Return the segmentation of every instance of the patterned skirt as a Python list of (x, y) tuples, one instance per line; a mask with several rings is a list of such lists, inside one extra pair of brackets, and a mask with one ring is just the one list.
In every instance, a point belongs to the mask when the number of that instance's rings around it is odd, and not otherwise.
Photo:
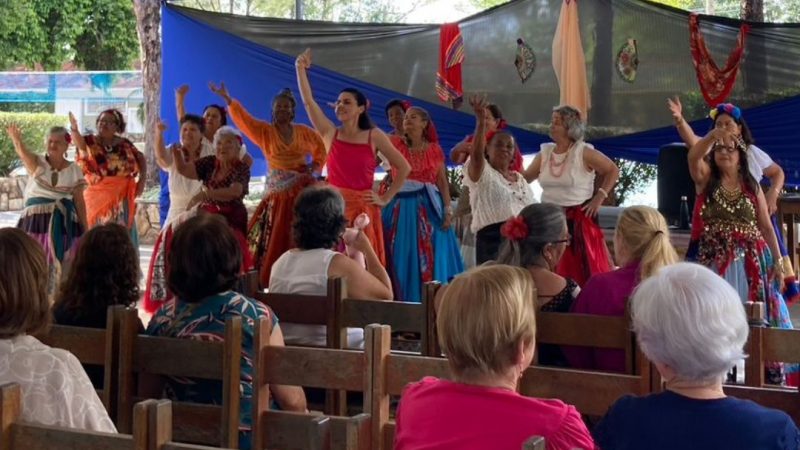
[(383, 209), (382, 216), (389, 272), (392, 277), (395, 299), (410, 302), (421, 302), (423, 283), (435, 280), (446, 283), (464, 270), (464, 266), (459, 245), (452, 226), (446, 230), (442, 230), (442, 201), (437, 190), (434, 194), (424, 187), (416, 190), (400, 192)]
[(23, 230), (41, 244), (46, 256), (49, 268), (48, 293), (53, 294), (61, 277), (62, 271), (62, 264), (73, 255), (80, 237), (84, 231), (80, 223), (75, 205), (70, 198), (54, 199), (42, 197), (32, 197), (27, 200), (16, 227)]

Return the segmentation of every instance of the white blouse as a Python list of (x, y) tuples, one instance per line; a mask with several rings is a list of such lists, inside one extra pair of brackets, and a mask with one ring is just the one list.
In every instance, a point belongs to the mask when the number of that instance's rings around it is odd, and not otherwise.
[(480, 178), (476, 181), (471, 180), (468, 170), (470, 161), (469, 159), (463, 164), (463, 182), (469, 189), (469, 197), (472, 210), (472, 217), (471, 230), (475, 233), (486, 226), (505, 221), (518, 214), (524, 207), (536, 202), (532, 189), (521, 174), (516, 171), (516, 181), (509, 181), (487, 162)]
[(43, 344), (32, 336), (23, 335), (8, 339), (0, 339), (0, 383), (18, 383), (21, 388), (23, 420), (39, 424), (113, 433), (117, 432), (94, 388), (89, 378), (77, 358), (66, 350), (53, 348)]
[(593, 148), (592, 145), (579, 140), (573, 144), (567, 153), (560, 155), (553, 155), (556, 143), (545, 143), (540, 146), (541, 168), (538, 180), (542, 188), (542, 202), (552, 203), (564, 207), (580, 205), (594, 196), (594, 189), (595, 171), (589, 171), (584, 162), (583, 156), (585, 148)]
[[(178, 216), (184, 212), (190, 200), (202, 190), (202, 181), (190, 179), (180, 174), (174, 160), (172, 164), (166, 169), (169, 175), (168, 182), (170, 198), (170, 206), (165, 224), (172, 222)], [(201, 144), (201, 148), (199, 158), (216, 154), (209, 140), (203, 139)], [(167, 150), (171, 152), (174, 147), (180, 144), (173, 144)]]
[(25, 200), (35, 197), (42, 197), (57, 200), (64, 198), (72, 198), (74, 189), (79, 186), (85, 186), (86, 182), (80, 168), (77, 164), (70, 162), (67, 167), (59, 171), (53, 169), (45, 158), (41, 156), (37, 156), (37, 167), (34, 173), (30, 175), (24, 194)]

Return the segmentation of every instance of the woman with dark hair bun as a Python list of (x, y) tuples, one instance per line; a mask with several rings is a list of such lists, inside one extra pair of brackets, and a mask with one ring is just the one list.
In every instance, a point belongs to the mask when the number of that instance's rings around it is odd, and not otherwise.
[[(325, 114), (314, 99), (307, 73), (311, 65), (311, 51), (308, 49), (297, 57), (296, 66), (298, 82), (305, 109), (315, 129), (321, 134), (328, 152), (328, 182), (339, 190), (346, 202), (345, 215), (350, 225), (362, 213), (366, 213), (370, 219), (370, 225), (364, 230), (378, 255), (382, 264), (386, 264), (384, 239), (381, 218), (381, 208), (389, 203), (399, 190), (410, 172), (410, 165), (382, 131), (374, 127), (368, 115), (369, 103), (363, 93), (353, 88), (346, 88), (341, 91), (335, 105), (335, 114), (341, 125), (337, 127)], [(383, 195), (379, 194), (373, 190), (377, 153), (377, 148), (387, 158), (395, 171), (393, 183)]]
[(213, 91), (221, 96), (230, 109), (233, 122), (249, 139), (257, 144), (264, 155), (269, 167), (266, 194), (248, 223), (248, 241), (259, 276), (260, 287), (266, 287), (269, 283), (271, 269), (275, 261), (285, 252), (294, 246), (291, 238), (292, 208), (297, 195), (306, 187), (312, 184), (326, 162), (326, 148), (318, 133), (305, 125), (293, 123), (296, 110), (296, 101), (290, 89), (284, 88), (272, 99), (272, 123), (254, 118), (238, 100), (232, 99), (223, 83), (218, 87), (211, 85)]
[(70, 111), (71, 137), (77, 148), (77, 163), (81, 168), (89, 184), (84, 194), (88, 227), (111, 222), (119, 223), (127, 227), (134, 245), (138, 249), (138, 235), (135, 223), (136, 202), (135, 198), (141, 195), (145, 186), (147, 165), (143, 154), (135, 147), (131, 141), (121, 136), (125, 131), (126, 124), (122, 114), (117, 109), (109, 109), (100, 113), (96, 120), (97, 130), (95, 134), (81, 135), (76, 118)]
[[(310, 295), (326, 295), (328, 278), (338, 277), (344, 280), (349, 296), (356, 298), (392, 299), (392, 286), (389, 277), (372, 246), (363, 232), (359, 232), (351, 246), (365, 255), (366, 269), (347, 256), (335, 250), (342, 238), (347, 223), (343, 198), (335, 189), (321, 186), (312, 186), (303, 190), (297, 198), (294, 208), (294, 221), (292, 225), (293, 240), (297, 247), (284, 253), (274, 264), (269, 285), (269, 292)], [(287, 343), (298, 345), (326, 345), (326, 332), (324, 326), (293, 324), (283, 324)], [(348, 332), (349, 347), (363, 346), (363, 330), (351, 328)]]

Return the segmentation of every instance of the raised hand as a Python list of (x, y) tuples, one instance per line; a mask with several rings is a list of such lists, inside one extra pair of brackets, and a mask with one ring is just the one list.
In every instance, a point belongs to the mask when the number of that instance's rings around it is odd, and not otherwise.
[(168, 129), (166, 128), (168, 128), (166, 123), (159, 119), (157, 123), (157, 131), (158, 129), (159, 133), (162, 133)]
[(487, 98), (485, 94), (472, 94), (469, 98), (469, 102), (473, 109), (476, 114), (480, 114), (482, 116), (488, 104)]
[(296, 60), (296, 67), (302, 69), (309, 69), (312, 64), (312, 57), (311, 50), (312, 49), (308, 48), (298, 56)]
[(190, 89), (189, 85), (184, 84), (184, 85), (179, 86), (175, 91), (177, 96), (184, 97), (187, 95)]
[(21, 130), (19, 129), (18, 125), (12, 123), (6, 127), (6, 131), (10, 138), (12, 142), (21, 142), (22, 140)]
[(68, 114), (70, 125), (71, 131), (79, 132), (79, 127), (76, 119), (73, 113), (70, 111)]
[(667, 99), (668, 107), (672, 114), (673, 118), (676, 122), (681, 120), (683, 118), (682, 113), (682, 105), (678, 96)]
[(220, 82), (218, 87), (214, 82), (209, 82), (208, 86), (211, 91), (216, 94), (222, 97), (226, 102), (230, 103), (230, 96), (224, 82)]

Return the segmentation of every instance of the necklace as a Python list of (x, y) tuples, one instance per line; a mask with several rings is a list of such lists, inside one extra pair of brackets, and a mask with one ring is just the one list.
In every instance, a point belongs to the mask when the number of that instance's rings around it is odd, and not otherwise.
[(728, 189), (721, 183), (719, 189), (723, 197), (729, 202), (734, 202), (740, 198), (742, 192), (740, 185), (733, 189)]
[(554, 152), (556, 151), (551, 152), (550, 156), (548, 160), (548, 169), (550, 174), (555, 178), (560, 178), (563, 174), (565, 170), (568, 165), (569, 157), (571, 146), (563, 154), (563, 156), (560, 161), (556, 161), (556, 155), (561, 155)]

